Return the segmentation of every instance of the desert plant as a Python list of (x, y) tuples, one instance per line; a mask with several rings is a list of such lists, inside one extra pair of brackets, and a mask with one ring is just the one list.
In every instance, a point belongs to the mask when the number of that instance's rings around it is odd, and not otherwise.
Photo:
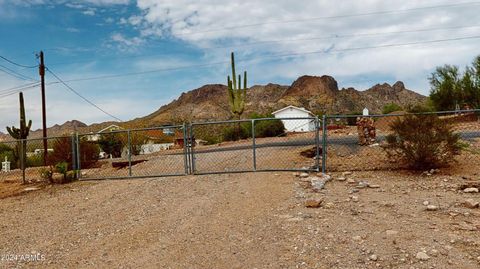
[(280, 120), (261, 120), (259, 121), (255, 121), (255, 137), (260, 138), (267, 137), (271, 137), (284, 136), (285, 134), (285, 128), (283, 122)]
[(429, 78), (431, 86), (430, 98), (436, 110), (451, 110), (468, 107), (473, 108), (480, 108), (480, 56), (477, 56), (473, 61), (471, 66), (467, 66), (462, 74), (457, 66), (447, 65), (437, 67), (435, 71)]
[(236, 141), (241, 139), (245, 139), (249, 137), (251, 133), (248, 128), (248, 125), (244, 124), (237, 124), (237, 123), (233, 125), (235, 126), (228, 127), (224, 129), (222, 135), (223, 141)]
[(234, 53), (232, 51), (231, 56), (232, 77), (231, 79), (229, 75), (227, 78), (227, 93), (231, 112), (235, 120), (240, 118), (244, 111), (245, 103), (247, 92), (247, 73), (248, 72), (244, 71), (244, 83), (243, 88), (241, 82), (242, 78), (241, 75), (238, 75), (238, 86), (237, 83), (237, 79), (235, 69)]
[(451, 125), (440, 119), (435, 115), (421, 115), (417, 116), (411, 115), (407, 115), (403, 118), (398, 118), (393, 121), (390, 126), (393, 133), (386, 137), (387, 143), (384, 148), (392, 161), (399, 161), (407, 164), (409, 168), (418, 170), (436, 168), (445, 166), (454, 161), (454, 156), (460, 154), (462, 147), (459, 139), (459, 135), (453, 133)]
[(17, 154), (15, 153), (15, 149), (5, 144), (0, 144), (0, 162), (6, 161), (5, 160), (5, 156), (7, 160), (10, 161), (10, 168), (12, 169), (16, 169), (18, 160), (15, 158), (17, 158)]
[(63, 178), (63, 182), (66, 182), (67, 180), (67, 172), (69, 171), (68, 168), (69, 164), (67, 162), (61, 161), (63, 162), (60, 162), (55, 165), (55, 169), (58, 173), (62, 174)]
[(39, 171), (40, 177), (43, 179), (47, 180), (49, 182), (53, 182), (53, 167), (51, 166), (48, 168), (41, 168)]
[(23, 183), (25, 183), (25, 176), (26, 154), (26, 148), (27, 142), (26, 140), (29, 134), (31, 128), (32, 122), (30, 119), (27, 124), (26, 120), (24, 102), (23, 93), (21, 92), (19, 93), (20, 111), (20, 128), (13, 127), (7, 127), (8, 134), (14, 138), (18, 140), (16, 149), (15, 154), (16, 154), (16, 158), (19, 162), (18, 167), (22, 168), (23, 177)]
[(403, 108), (399, 105), (395, 103), (390, 103), (386, 105), (385, 105), (382, 110), (382, 114), (390, 114), (390, 113), (403, 110)]
[(113, 157), (113, 158), (117, 158), (121, 157), (122, 151), (125, 144), (123, 139), (121, 138), (119, 134), (113, 133), (105, 133), (107, 134), (102, 134), (101, 138), (97, 141), (102, 150), (107, 154)]

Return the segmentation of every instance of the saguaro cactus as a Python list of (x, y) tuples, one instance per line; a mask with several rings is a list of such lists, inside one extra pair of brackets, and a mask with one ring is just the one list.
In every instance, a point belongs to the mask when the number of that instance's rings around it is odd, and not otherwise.
[(244, 111), (245, 102), (247, 93), (247, 73), (248, 72), (244, 71), (244, 81), (243, 88), (241, 83), (242, 79), (241, 75), (238, 75), (238, 86), (237, 84), (235, 68), (234, 54), (232, 51), (231, 55), (232, 77), (233, 78), (227, 77), (228, 85), (228, 96), (230, 108), (232, 114), (235, 119), (240, 119), (240, 118)]
[(13, 127), (7, 127), (8, 132), (13, 138), (18, 140), (16, 152), (17, 158), (19, 162), (19, 166), (23, 172), (23, 181), (25, 184), (25, 174), (26, 152), (26, 145), (27, 143), (25, 139), (28, 137), (32, 122), (33, 121), (29, 120), (27, 125), (26, 120), (23, 93), (21, 92), (19, 93), (20, 107), (20, 128)]

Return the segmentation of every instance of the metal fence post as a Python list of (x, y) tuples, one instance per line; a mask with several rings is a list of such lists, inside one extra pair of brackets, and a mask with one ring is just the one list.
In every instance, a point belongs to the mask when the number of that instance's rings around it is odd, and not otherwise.
[(253, 156), (253, 171), (255, 171), (257, 170), (256, 159), (256, 146), (255, 129), (255, 119), (252, 119), (251, 124), (252, 122), (252, 131), (251, 129), (252, 134), (252, 138)]
[(129, 172), (129, 177), (133, 176), (132, 175), (132, 171), (131, 158), (131, 131), (129, 130), (127, 130), (128, 142), (128, 156)]
[(77, 160), (75, 146), (75, 137), (73, 133), (72, 132), (71, 139), (71, 144), (72, 160), (72, 168), (75, 172), (77, 169)]
[[(317, 172), (320, 171), (320, 150), (319, 131), (320, 127), (319, 120), (318, 116), (316, 116), (315, 121), (315, 138), (316, 152), (315, 156), (316, 160), (315, 159), (316, 170)], [(323, 169), (322, 170), (323, 172)]]
[(75, 135), (76, 144), (76, 148), (77, 168), (77, 179), (80, 179), (81, 177), (81, 159), (80, 144), (79, 140), (80, 141), (78, 132), (76, 132)]
[[(189, 144), (189, 146), (191, 154), (191, 174), (195, 174), (196, 170), (195, 165), (195, 152), (193, 145)], [(194, 124), (191, 123), (190, 126), (190, 136), (189, 136), (191, 140), (193, 140), (194, 132)]]
[(188, 175), (190, 171), (189, 172), (188, 154), (187, 134), (186, 126), (185, 122), (184, 124), (183, 122), (183, 137), (184, 143), (183, 147), (184, 153), (184, 162), (185, 174)]
[(327, 155), (327, 144), (328, 146), (327, 139), (327, 116), (325, 115), (323, 115), (322, 120), (322, 173), (326, 174)]

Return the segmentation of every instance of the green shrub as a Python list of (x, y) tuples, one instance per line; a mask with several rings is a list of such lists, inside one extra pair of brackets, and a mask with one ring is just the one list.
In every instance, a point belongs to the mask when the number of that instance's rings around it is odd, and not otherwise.
[(60, 162), (56, 164), (55, 167), (56, 172), (62, 174), (63, 178), (63, 181), (61, 182), (67, 182), (67, 175), (69, 164), (66, 162)]
[(95, 142), (92, 142), (84, 140), (80, 140), (80, 157), (79, 155), (81, 169), (88, 169), (94, 167), (98, 161), (99, 160), (100, 148)]
[(400, 111), (404, 109), (399, 105), (395, 103), (391, 103), (386, 105), (385, 105), (382, 110), (382, 114), (389, 114), (396, 111)]
[[(55, 140), (52, 145), (53, 152), (49, 152), (48, 157), (48, 165), (54, 165), (61, 162), (65, 162), (69, 164), (68, 170), (73, 170), (73, 159), (72, 144), (71, 138), (67, 137), (63, 137)], [(100, 149), (98, 145), (92, 142), (83, 139), (79, 141), (81, 168), (88, 169), (94, 166), (97, 162), (99, 158)]]
[(33, 154), (35, 155), (27, 156), (26, 163), (26, 167), (40, 167), (44, 166), (44, 161), (43, 155), (39, 154)]
[(48, 168), (41, 168), (39, 171), (40, 177), (43, 179), (47, 180), (49, 182), (53, 182), (53, 168), (51, 166)]
[(459, 135), (453, 133), (451, 125), (440, 119), (435, 115), (423, 115), (419, 116), (407, 115), (403, 118), (397, 118), (390, 126), (393, 133), (386, 137), (387, 143), (384, 147), (391, 160), (403, 162), (410, 168), (418, 170), (423, 170), (445, 166), (454, 161), (454, 156), (460, 154), (463, 147), (459, 139)]
[(98, 142), (98, 143), (101, 148), (106, 154), (110, 155), (114, 158), (118, 158), (121, 157), (122, 151), (126, 143), (125, 144), (125, 139), (122, 138), (120, 134), (114, 133), (106, 133), (108, 134), (103, 134)]
[(286, 134), (285, 132), (285, 128), (283, 122), (280, 120), (261, 120), (259, 121), (255, 121), (255, 137), (259, 138), (270, 137), (284, 136)]
[(222, 134), (223, 140), (224, 141), (237, 141), (237, 140), (249, 138), (251, 133), (248, 128), (248, 124), (244, 124), (238, 123), (239, 124), (234, 124), (234, 126), (230, 126), (224, 129)]

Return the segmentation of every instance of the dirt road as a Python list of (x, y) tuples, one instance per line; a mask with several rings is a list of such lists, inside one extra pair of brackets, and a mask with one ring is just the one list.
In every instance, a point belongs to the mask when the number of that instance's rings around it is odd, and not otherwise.
[[(326, 185), (326, 189), (319, 193), (314, 193), (289, 172), (285, 173), (257, 173), (180, 177), (115, 181), (78, 182), (66, 185), (48, 186), (44, 189), (0, 200), (0, 255), (40, 254), (40, 261), (0, 261), (0, 267), (71, 268), (356, 268), (478, 268), (480, 264), (480, 209), (469, 209), (459, 205), (467, 198), (480, 200), (480, 194), (460, 192), (454, 188), (464, 180), (460, 175), (437, 174), (430, 177), (398, 172), (370, 172), (349, 174), (350, 183), (334, 179)], [(321, 208), (305, 208), (304, 200), (311, 197), (324, 198)], [(380, 188), (357, 188), (356, 183), (366, 180), (371, 184), (378, 184)], [(426, 202), (438, 207), (433, 211), (426, 211)], [(420, 251), (429, 257), (423, 260), (417, 256)], [(479, 179), (477, 174), (463, 175), (469, 177)], [(340, 178), (342, 174), (334, 174), (332, 178)]]

